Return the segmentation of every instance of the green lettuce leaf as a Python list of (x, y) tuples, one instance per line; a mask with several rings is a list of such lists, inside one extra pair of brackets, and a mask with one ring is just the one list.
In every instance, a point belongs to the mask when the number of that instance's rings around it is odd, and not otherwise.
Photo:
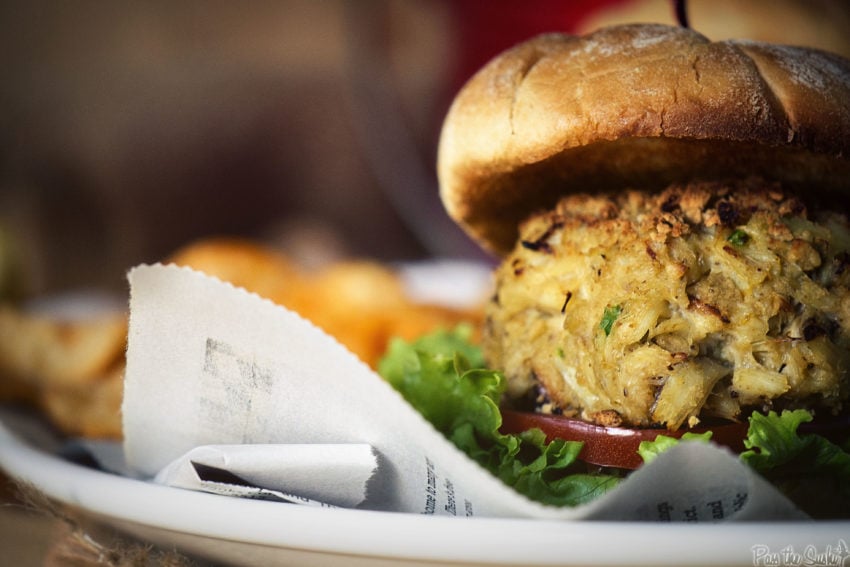
[[(748, 433), (743, 443), (747, 450), (740, 454), (740, 459), (758, 472), (769, 475), (827, 474), (850, 479), (850, 454), (845, 447), (838, 445), (819, 435), (813, 434), (802, 435), (798, 433), (799, 424), (812, 421), (812, 414), (805, 410), (786, 411), (778, 415), (774, 410), (765, 415), (757, 412), (750, 415)], [(678, 444), (679, 439), (660, 435), (654, 441), (641, 442), (638, 451), (646, 464), (659, 454)], [(702, 434), (686, 433), (681, 437), (681, 441), (694, 440), (710, 441), (711, 431)]]
[[(499, 432), (502, 423), (499, 402), (507, 386), (502, 373), (485, 369), (481, 350), (470, 342), (471, 327), (462, 326), (452, 331), (442, 331), (427, 335), (412, 343), (394, 339), (379, 366), (379, 373), (416, 409), (455, 445), (507, 484), (529, 497), (547, 504), (573, 506), (588, 502), (602, 495), (620, 482), (621, 476), (585, 473), (577, 462), (582, 443), (557, 440), (547, 443), (543, 432), (536, 428), (517, 435)], [(799, 425), (812, 419), (810, 412), (798, 410), (752, 414), (741, 460), (772, 481), (799, 503), (822, 497), (826, 501), (815, 503), (817, 508), (834, 508), (840, 516), (850, 501), (850, 438), (840, 446), (821, 436), (797, 434)], [(710, 441), (711, 432), (701, 434), (687, 433), (679, 439), (661, 435), (651, 442), (642, 442), (638, 451), (646, 463), (683, 440)]]
[(747, 450), (741, 454), (741, 459), (773, 483), (802, 509), (816, 518), (847, 518), (850, 507), (850, 445), (846, 439), (843, 445), (839, 445), (818, 434), (800, 434), (797, 429), (801, 424), (812, 420), (812, 415), (804, 409), (780, 413), (770, 412), (766, 415), (754, 413), (750, 418), (748, 436), (744, 443)]
[(502, 417), (498, 404), (507, 384), (501, 373), (483, 368), (484, 362), (480, 349), (470, 343), (471, 328), (462, 326), (452, 331), (441, 331), (427, 335), (412, 343), (399, 340), (392, 341), (387, 353), (379, 364), (378, 371), (404, 398), (454, 444), (504, 482), (530, 498), (547, 504), (573, 506), (593, 500), (616, 485), (620, 478), (608, 475), (580, 474), (575, 471), (577, 458), (582, 446), (580, 442), (557, 440), (547, 443), (541, 430), (536, 429), (517, 434), (501, 434)]
[(812, 421), (812, 415), (806, 410), (783, 411), (780, 415), (773, 411), (766, 415), (757, 413), (751, 415), (748, 436), (743, 442), (747, 450), (741, 454), (741, 459), (759, 472), (785, 476), (803, 473), (835, 476), (842, 479), (850, 486), (850, 454), (840, 446), (819, 435), (800, 435), (797, 431), (800, 424)]
[[(802, 509), (814, 517), (825, 518), (846, 518), (850, 504), (850, 439), (839, 445), (818, 434), (798, 434), (800, 424), (811, 421), (813, 415), (804, 409), (777, 413), (772, 411), (767, 414), (753, 413), (749, 419), (748, 434), (744, 441), (745, 450), (740, 456), (741, 460), (770, 481)], [(641, 442), (639, 453), (645, 462), (649, 462), (662, 452), (679, 443), (677, 439), (659, 435), (654, 442)], [(682, 436), (682, 441), (699, 437), (706, 441), (710, 440), (710, 432), (700, 435), (687, 433)]]
[(638, 453), (646, 464), (655, 459), (658, 455), (676, 445), (681, 441), (698, 441), (707, 442), (711, 439), (712, 433), (710, 430), (703, 433), (698, 433), (686, 432), (680, 438), (676, 438), (664, 435), (658, 435), (653, 441), (643, 441), (639, 444)]

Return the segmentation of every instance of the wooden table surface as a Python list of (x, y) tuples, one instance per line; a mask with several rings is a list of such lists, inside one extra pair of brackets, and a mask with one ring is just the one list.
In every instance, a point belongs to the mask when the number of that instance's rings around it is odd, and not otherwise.
[(106, 526), (95, 524), (77, 514), (53, 507), (51, 503), (28, 498), (11, 479), (0, 473), (0, 565), (22, 567), (134, 567), (142, 565), (149, 567), (216, 567), (211, 563), (200, 559), (190, 558), (175, 551), (158, 549), (147, 542), (135, 540)]
[(23, 503), (17, 494), (17, 489), (10, 479), (0, 473), (0, 562), (4, 565), (14, 565), (24, 567), (44, 565), (47, 552), (61, 527), (58, 521), (44, 514), (36, 512)]

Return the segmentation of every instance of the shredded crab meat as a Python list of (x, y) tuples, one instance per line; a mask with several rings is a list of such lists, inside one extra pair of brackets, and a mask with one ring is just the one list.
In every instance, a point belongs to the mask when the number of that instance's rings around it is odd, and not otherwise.
[(531, 217), (520, 227), (520, 241), (496, 272), (496, 293), (489, 307), (483, 345), (490, 364), (505, 371), (511, 397), (519, 399), (538, 385), (546, 392), (547, 409), (593, 420), (616, 413), (623, 425), (681, 427), (712, 416), (736, 420), (752, 409), (804, 407), (829, 413), (841, 412), (850, 394), (850, 228), (845, 217), (832, 212), (812, 216), (799, 200), (772, 186), (752, 181), (732, 185), (706, 184), (672, 187), (659, 194), (626, 192), (613, 196), (572, 195), (563, 199), (554, 210)]

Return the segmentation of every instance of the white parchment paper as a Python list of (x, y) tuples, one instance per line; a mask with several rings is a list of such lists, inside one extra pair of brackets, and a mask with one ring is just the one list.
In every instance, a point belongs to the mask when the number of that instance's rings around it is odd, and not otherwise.
[(362, 444), (264, 444), (260, 445), (217, 445), (196, 447), (167, 466), (156, 475), (155, 481), (167, 485), (229, 495), (281, 500), (294, 503), (346, 507), (355, 507), (364, 501), (366, 484), (376, 470), (377, 460), (371, 446)]
[[(170, 474), (193, 460), (192, 451), (201, 446), (219, 456), (215, 466), (232, 467), (231, 473), (252, 485), (316, 501), (370, 509), (439, 515), (678, 521), (800, 518), (800, 514), (780, 493), (725, 450), (703, 443), (683, 443), (658, 457), (601, 500), (578, 508), (553, 508), (533, 502), (513, 491), (460, 452), (403, 400), (385, 381), (328, 335), (294, 313), (247, 292), (187, 268), (157, 265), (135, 267), (130, 273), (130, 320), (123, 410), (126, 464), (137, 474), (167, 482), (169, 477), (180, 477), (179, 486), (191, 487), (186, 475)], [(353, 460), (350, 465), (367, 475), (339, 473), (348, 463), (319, 461), (291, 476), (262, 453), (269, 445), (286, 452), (286, 446), (313, 445), (319, 453), (340, 445), (366, 446), (374, 462)], [(310, 457), (294, 452), (287, 459), (310, 465)], [(238, 446), (240, 464), (225, 453)]]

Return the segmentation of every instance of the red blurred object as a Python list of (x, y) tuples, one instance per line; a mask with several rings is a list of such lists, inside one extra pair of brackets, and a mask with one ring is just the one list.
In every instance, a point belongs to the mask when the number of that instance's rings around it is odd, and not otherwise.
[(511, 0), (463, 0), (449, 3), (455, 14), (459, 48), (456, 80), (459, 87), (476, 71), (494, 56), (509, 47), (540, 33), (556, 31), (574, 33), (578, 25), (586, 18), (602, 8), (626, 4), (633, 0), (529, 0), (525, 1)]

